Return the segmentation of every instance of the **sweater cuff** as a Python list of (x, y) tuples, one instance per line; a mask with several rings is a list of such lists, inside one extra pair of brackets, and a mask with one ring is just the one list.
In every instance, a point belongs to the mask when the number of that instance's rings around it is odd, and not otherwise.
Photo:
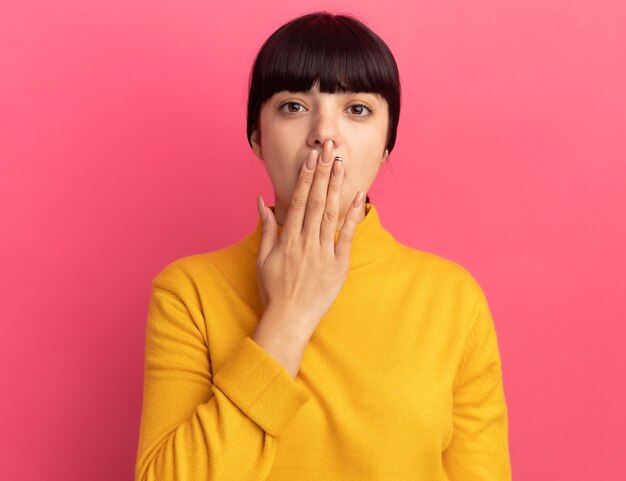
[(279, 436), (293, 416), (311, 397), (310, 393), (289, 374), (272, 356), (249, 337), (245, 337), (234, 350), (218, 372), (214, 375), (213, 382), (227, 397), (267, 433), (275, 437)]

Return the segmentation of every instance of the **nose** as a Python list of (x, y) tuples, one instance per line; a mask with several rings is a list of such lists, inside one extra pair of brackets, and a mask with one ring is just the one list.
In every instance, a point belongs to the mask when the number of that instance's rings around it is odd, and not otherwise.
[(341, 142), (339, 128), (339, 116), (332, 111), (330, 107), (320, 107), (311, 116), (311, 125), (308, 140), (308, 146), (313, 149), (317, 149), (321, 152), (326, 141), (333, 140), (335, 150), (341, 146)]

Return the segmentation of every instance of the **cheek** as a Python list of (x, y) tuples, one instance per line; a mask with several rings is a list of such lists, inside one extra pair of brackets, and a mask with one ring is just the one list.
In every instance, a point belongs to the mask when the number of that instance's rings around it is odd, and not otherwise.
[(352, 165), (344, 171), (343, 187), (342, 187), (345, 192), (357, 192), (357, 190), (368, 189), (375, 178), (377, 174), (377, 169), (372, 165), (365, 165), (356, 163)]
[(261, 140), (264, 153), (275, 162), (285, 164), (294, 164), (299, 151), (297, 143), (294, 135), (279, 128), (276, 124), (272, 124), (271, 128), (266, 128), (264, 132), (262, 130)]
[(286, 153), (282, 156), (280, 150), (274, 150), (266, 156), (265, 167), (271, 182), (276, 192), (281, 199), (285, 200), (289, 198), (295, 188), (300, 172), (300, 166), (294, 165)]

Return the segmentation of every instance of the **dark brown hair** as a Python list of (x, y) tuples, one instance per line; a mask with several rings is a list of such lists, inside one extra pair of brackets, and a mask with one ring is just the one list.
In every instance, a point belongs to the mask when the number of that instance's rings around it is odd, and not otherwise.
[(264, 103), (276, 93), (285, 90), (293, 92), (308, 91), (318, 79), (320, 92), (331, 93), (351, 91), (377, 93), (387, 100), (389, 112), (389, 120), (386, 147), (390, 153), (395, 144), (400, 112), (401, 92), (398, 68), (390, 49), (379, 36), (354, 17), (323, 12), (317, 12), (301, 16), (278, 28), (264, 43), (257, 55), (250, 75), (247, 114), (247, 135), (250, 146), (252, 132), (258, 128), (260, 112)]

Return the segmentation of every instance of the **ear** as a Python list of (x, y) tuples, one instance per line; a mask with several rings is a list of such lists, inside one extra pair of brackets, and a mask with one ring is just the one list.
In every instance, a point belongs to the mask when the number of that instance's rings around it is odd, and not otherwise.
[(260, 141), (258, 128), (252, 131), (252, 132), (250, 140), (251, 140), (252, 148), (254, 153), (259, 159), (263, 160), (263, 156)]
[(385, 149), (383, 156), (383, 158), (380, 163), (382, 165), (388, 157), (389, 155), (389, 153), (388, 149)]

